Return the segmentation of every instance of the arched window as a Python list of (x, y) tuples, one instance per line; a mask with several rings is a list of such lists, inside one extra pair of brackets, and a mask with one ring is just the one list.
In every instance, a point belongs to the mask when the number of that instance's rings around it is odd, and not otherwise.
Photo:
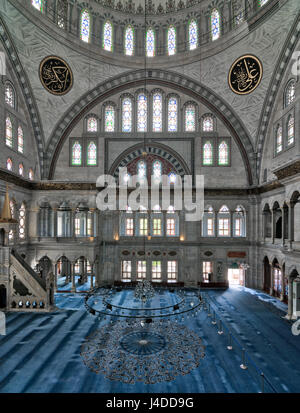
[(153, 132), (162, 132), (162, 97), (161, 93), (157, 92), (153, 94)]
[(177, 122), (178, 124), (177, 115), (178, 111), (177, 108), (178, 104), (177, 99), (176, 97), (170, 97), (168, 101), (168, 132), (176, 132), (177, 130)]
[(148, 28), (146, 34), (146, 56), (149, 57), (154, 57), (155, 55), (155, 33), (153, 29), (152, 28)]
[(240, 204), (235, 210), (234, 214), (233, 215), (233, 233), (234, 237), (245, 237), (246, 235), (246, 219), (245, 209)]
[(110, 21), (106, 21), (103, 28), (103, 49), (107, 51), (112, 52), (113, 48), (113, 27), (111, 22)]
[(132, 130), (132, 101), (129, 97), (125, 97), (122, 101), (122, 132), (131, 132)]
[(212, 165), (213, 163), (213, 148), (211, 142), (208, 141), (204, 144), (203, 149), (203, 165), (207, 166), (208, 165)]
[(93, 166), (97, 165), (97, 148), (95, 142), (90, 142), (87, 149), (87, 165), (89, 166)]
[(104, 114), (105, 120), (105, 124), (104, 128), (105, 132), (114, 132), (115, 130), (115, 110), (113, 106), (111, 105), (107, 105), (105, 108), (105, 116)]
[(98, 128), (98, 126), (97, 119), (94, 117), (89, 117), (87, 120), (87, 131), (90, 132), (97, 132)]
[(282, 135), (282, 129), (281, 125), (279, 125), (277, 126), (276, 135), (276, 153), (277, 153), (281, 152), (283, 148)]
[(82, 148), (81, 144), (77, 141), (73, 143), (72, 150), (72, 165), (77, 166), (81, 166), (82, 164)]
[(81, 11), (81, 40), (87, 43), (89, 43), (90, 39), (90, 16), (89, 12), (85, 9)]
[(258, 0), (259, 6), (260, 7), (264, 6), (268, 1), (269, 0)]
[(24, 138), (23, 131), (20, 125), (18, 128), (18, 151), (21, 153), (25, 152), (24, 151)]
[(24, 167), (22, 163), (19, 164), (19, 170), (18, 168), (19, 174), (20, 176), (24, 176)]
[(172, 172), (167, 176), (169, 177), (169, 181), (171, 184), (175, 184), (177, 180), (177, 176), (176, 173)]
[(12, 85), (8, 82), (6, 82), (5, 87), (5, 103), (9, 105), (11, 107), (15, 109), (15, 103), (16, 103), (14, 87), (13, 89)]
[(295, 98), (295, 82), (294, 80), (290, 80), (287, 85), (285, 92), (285, 105), (286, 107), (292, 103), (294, 102)]
[(196, 116), (195, 105), (191, 104), (190, 104), (185, 107), (185, 131), (188, 132), (194, 132), (196, 129)]
[(139, 178), (146, 178), (147, 176), (147, 166), (145, 161), (141, 160), (140, 160), (137, 165), (137, 174)]
[(26, 216), (26, 210), (25, 205), (23, 202), (22, 204), (19, 211), (19, 238), (21, 239), (25, 239), (25, 234)]
[(215, 216), (214, 209), (211, 207), (213, 206), (207, 206), (204, 211), (202, 223), (202, 236), (204, 237), (208, 237), (215, 236)]
[(29, 170), (29, 173), (28, 174), (29, 180), (33, 180), (34, 178), (34, 173), (31, 167)]
[(6, 164), (6, 168), (10, 171), (12, 171), (13, 163), (12, 165), (12, 160), (9, 158), (8, 157)]
[(195, 20), (191, 20), (189, 24), (189, 50), (193, 50), (197, 48), (198, 44), (198, 28), (197, 23)]
[(220, 36), (220, 15), (217, 9), (213, 9), (211, 13), (211, 33), (212, 39), (213, 41), (218, 39)]
[(42, 0), (32, 0), (32, 6), (41, 12), (43, 11), (43, 5), (44, 1)]
[(167, 42), (168, 54), (169, 56), (174, 55), (175, 55), (176, 51), (176, 30), (174, 26), (170, 26), (168, 29), (167, 34)]
[(13, 140), (12, 123), (10, 117), (7, 117), (6, 120), (6, 145), (9, 145), (7, 146), (12, 147), (13, 145)]
[(146, 132), (147, 130), (147, 112), (148, 114), (147, 107), (147, 96), (143, 93), (142, 93), (138, 95), (137, 102), (137, 131), (140, 132)]
[(126, 27), (125, 33), (124, 44), (125, 54), (129, 56), (132, 56), (134, 53), (134, 30), (132, 26), (130, 25)]
[(224, 141), (223, 141), (219, 144), (218, 151), (218, 164), (221, 165), (228, 165), (229, 163), (229, 144)]
[(62, 29), (66, 29), (67, 20), (68, 4), (66, 0), (57, 0), (57, 25)]
[(288, 146), (293, 144), (294, 142), (294, 116), (292, 115), (290, 115), (288, 119), (287, 128), (287, 142)]
[(218, 235), (221, 236), (230, 236), (230, 212), (227, 206), (225, 205), (223, 205), (220, 209), (218, 215)]
[(155, 160), (152, 165), (152, 174), (154, 177), (155, 178), (159, 179), (162, 175), (162, 164), (159, 160)]
[(212, 132), (214, 130), (213, 117), (210, 115), (205, 115), (202, 120), (202, 130), (205, 132)]

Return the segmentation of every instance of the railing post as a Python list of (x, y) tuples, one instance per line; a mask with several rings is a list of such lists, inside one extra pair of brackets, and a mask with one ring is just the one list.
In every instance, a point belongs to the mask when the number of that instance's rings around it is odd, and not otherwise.
[(214, 310), (213, 314), (213, 318), (211, 323), (214, 325), (217, 323), (216, 320), (216, 314)]
[(211, 313), (210, 312), (211, 308), (209, 302), (208, 305), (208, 312), (207, 316), (210, 317), (211, 317)]
[(248, 368), (245, 361), (245, 349), (242, 349), (242, 364), (240, 366), (241, 369), (246, 370)]
[(261, 377), (261, 391), (258, 393), (264, 393), (264, 374), (262, 371), (260, 375)]
[(232, 342), (232, 336), (230, 331), (229, 333), (228, 344), (227, 348), (228, 350), (232, 350), (233, 349)]
[(218, 333), (219, 335), (223, 334), (222, 323), (222, 322), (220, 319), (219, 322)]

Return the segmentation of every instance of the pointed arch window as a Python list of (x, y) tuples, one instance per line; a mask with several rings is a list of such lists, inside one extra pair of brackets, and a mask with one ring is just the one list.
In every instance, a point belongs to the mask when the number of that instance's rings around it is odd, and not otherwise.
[(31, 167), (29, 170), (29, 175), (28, 173), (29, 180), (33, 180), (34, 178), (34, 173)]
[(82, 164), (82, 145), (77, 141), (73, 143), (72, 150), (72, 165), (75, 166), (81, 166)]
[(288, 119), (287, 128), (287, 142), (288, 146), (293, 144), (294, 142), (294, 134), (295, 136), (294, 129), (294, 116), (292, 115), (290, 115)]
[(169, 177), (169, 181), (171, 184), (175, 184), (177, 180), (177, 176), (176, 173), (172, 172), (167, 176)]
[(132, 26), (130, 25), (126, 27), (125, 33), (125, 37), (124, 41), (125, 43), (124, 48), (125, 50), (125, 54), (129, 56), (133, 56), (134, 52), (134, 30)]
[(147, 130), (147, 116), (148, 112), (147, 108), (148, 104), (147, 103), (147, 96), (143, 93), (142, 93), (138, 95), (137, 102), (137, 131), (140, 132), (146, 132)]
[(162, 164), (159, 160), (155, 160), (152, 165), (152, 175), (153, 175), (155, 179), (159, 179), (162, 175)]
[(24, 151), (24, 138), (23, 131), (21, 126), (19, 126), (18, 129), (18, 151), (21, 153), (25, 152)]
[(6, 120), (6, 145), (9, 145), (7, 146), (12, 147), (13, 145), (13, 138), (12, 123), (10, 117), (7, 117)]
[(294, 80), (290, 80), (286, 88), (285, 95), (285, 105), (286, 107), (294, 102), (295, 98), (295, 82)]
[(176, 53), (176, 30), (174, 26), (170, 26), (168, 29), (167, 36), (167, 40), (168, 54), (169, 56), (177, 54)]
[(8, 158), (6, 164), (6, 166), (7, 170), (12, 171), (13, 166), (11, 158)]
[(281, 152), (283, 148), (282, 135), (282, 129), (281, 125), (278, 125), (276, 132), (276, 153), (280, 153)]
[(147, 166), (145, 161), (141, 160), (140, 160), (137, 165), (137, 174), (139, 178), (146, 178), (147, 176)]
[(203, 149), (203, 165), (208, 166), (213, 165), (213, 147), (211, 142), (208, 141), (204, 144)]
[(11, 107), (15, 109), (15, 103), (16, 99), (15, 98), (15, 92), (13, 87), (12, 86), (9, 82), (6, 82), (5, 87), (5, 103)]
[(127, 97), (124, 97), (122, 101), (122, 132), (131, 132), (132, 130), (132, 102), (131, 98)]
[(186, 106), (185, 111), (185, 131), (188, 132), (194, 132), (196, 129), (196, 116), (195, 105), (191, 104), (190, 104)]
[(19, 210), (19, 238), (21, 239), (25, 239), (25, 235), (26, 217), (26, 208), (24, 203), (23, 202)]
[(220, 36), (220, 15), (218, 10), (217, 9), (213, 9), (211, 13), (211, 33), (212, 39), (213, 41), (218, 39)]
[(146, 34), (146, 56), (149, 57), (154, 57), (155, 55), (155, 33), (153, 29), (152, 28), (148, 28)]
[(57, 3), (57, 25), (62, 29), (66, 29), (67, 17), (68, 5), (67, 1), (63, 0), (58, 0)]
[(107, 51), (112, 52), (113, 48), (113, 27), (111, 22), (110, 21), (106, 21), (103, 28), (103, 49)]
[(202, 223), (202, 236), (206, 237), (207, 236), (214, 236), (215, 234), (215, 217), (214, 208), (213, 210), (212, 206), (207, 206), (204, 211)]
[(97, 147), (95, 143), (93, 141), (89, 143), (87, 150), (87, 165), (90, 166), (96, 166), (97, 164)]
[(90, 16), (89, 12), (85, 9), (81, 11), (81, 29), (80, 27), (81, 33), (81, 40), (87, 43), (89, 43), (90, 39)]
[(227, 206), (225, 205), (223, 205), (220, 209), (218, 215), (218, 235), (221, 236), (230, 236), (230, 212)]
[(90, 132), (97, 132), (98, 128), (98, 123), (96, 118), (94, 117), (89, 117), (87, 121), (87, 131)]
[(153, 132), (162, 132), (162, 94), (158, 92), (157, 92), (153, 94)]
[(219, 144), (218, 151), (218, 164), (221, 166), (225, 166), (229, 164), (229, 146), (227, 142), (223, 141)]
[(44, 1), (42, 0), (32, 0), (31, 2), (33, 7), (40, 11), (41, 12), (43, 11)]
[(203, 117), (202, 122), (202, 130), (205, 132), (211, 132), (214, 130), (213, 117), (211, 115), (207, 115)]
[(176, 97), (170, 97), (168, 101), (168, 132), (177, 132), (178, 114), (178, 102)]
[(19, 164), (19, 170), (18, 168), (19, 174), (20, 176), (24, 176), (24, 167), (22, 163)]
[(104, 114), (105, 120), (105, 124), (104, 128), (105, 132), (114, 132), (115, 130), (115, 110), (113, 106), (111, 105), (107, 105), (105, 108), (105, 116)]
[(197, 23), (195, 20), (191, 20), (189, 24), (189, 50), (193, 50), (197, 48), (198, 44), (198, 28)]

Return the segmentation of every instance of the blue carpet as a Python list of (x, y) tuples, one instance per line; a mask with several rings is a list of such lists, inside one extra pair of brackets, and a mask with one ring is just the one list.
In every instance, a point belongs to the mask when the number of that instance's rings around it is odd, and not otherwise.
[[(205, 356), (198, 368), (185, 376), (178, 376), (174, 381), (149, 385), (138, 383), (132, 385), (110, 381), (100, 374), (95, 374), (84, 365), (80, 355), (81, 345), (86, 337), (108, 321), (101, 321), (86, 312), (84, 308), (84, 294), (56, 294), (56, 305), (60, 308), (52, 314), (7, 313), (7, 336), (0, 336), (0, 393), (41, 392), (64, 392), (68, 393), (93, 392), (121, 393), (140, 392), (160, 393), (175, 392), (187, 393), (192, 392), (258, 392), (260, 388), (260, 377), (253, 365), (264, 372), (277, 392), (300, 392), (300, 336), (293, 336), (291, 332), (291, 324), (281, 318), (285, 306), (276, 300), (274, 307), (275, 311), (271, 311), (266, 297), (263, 301), (257, 292), (241, 288), (231, 288), (226, 291), (207, 291), (212, 308), (223, 321), (225, 333), (220, 336), (217, 332), (218, 328), (211, 323), (213, 317), (208, 317), (206, 311), (201, 311), (196, 318), (191, 317), (185, 320), (185, 325), (199, 334), (205, 349)], [(241, 370), (241, 350), (233, 340), (233, 351), (227, 351), (228, 337), (226, 326), (230, 329), (236, 338), (246, 350), (253, 361), (246, 370)], [(120, 292), (118, 303), (124, 303), (126, 292)], [(266, 383), (264, 391), (273, 391)]]

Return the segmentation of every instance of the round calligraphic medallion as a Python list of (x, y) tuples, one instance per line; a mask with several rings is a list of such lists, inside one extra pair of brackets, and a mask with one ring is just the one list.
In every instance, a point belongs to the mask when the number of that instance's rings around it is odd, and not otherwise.
[(48, 56), (41, 62), (40, 67), (39, 73), (41, 82), (47, 91), (55, 95), (63, 95), (69, 92), (72, 87), (73, 83), (73, 75), (70, 67), (64, 60), (59, 57), (55, 56)]
[(258, 58), (252, 55), (245, 55), (240, 57), (233, 63), (229, 72), (228, 78), (228, 82), (231, 89), (235, 94), (245, 95), (250, 93), (257, 88), (261, 81), (263, 72), (262, 65)]

